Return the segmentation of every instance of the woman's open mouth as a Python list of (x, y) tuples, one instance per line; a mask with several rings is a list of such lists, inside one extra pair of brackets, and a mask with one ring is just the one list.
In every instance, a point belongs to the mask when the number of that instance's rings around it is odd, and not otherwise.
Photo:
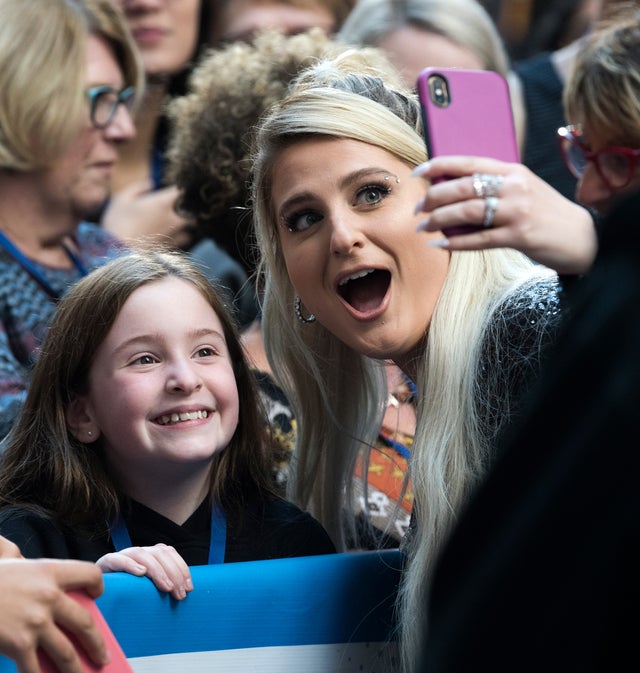
[(380, 307), (388, 291), (391, 279), (390, 271), (377, 269), (367, 269), (352, 275), (340, 281), (337, 290), (343, 300), (359, 313), (366, 314), (376, 310)]

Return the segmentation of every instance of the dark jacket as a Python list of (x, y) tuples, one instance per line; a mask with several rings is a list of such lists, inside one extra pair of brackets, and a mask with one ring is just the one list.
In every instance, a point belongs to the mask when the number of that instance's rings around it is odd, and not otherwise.
[[(225, 562), (232, 562), (315, 555), (335, 552), (335, 548), (328, 535), (317, 521), (291, 503), (277, 498), (266, 500), (255, 496), (247, 501), (240, 516), (236, 516), (227, 521)], [(32, 558), (45, 557), (96, 561), (102, 556), (115, 550), (106, 524), (94, 534), (69, 529), (52, 520), (25, 508), (11, 508), (0, 511), (0, 533), (18, 545), (24, 556)], [(208, 560), (210, 533), (211, 510), (206, 500), (183, 525), (177, 525), (156, 512), (132, 500), (128, 507), (123, 507), (123, 516), (133, 546), (151, 546), (162, 543), (173, 546), (189, 565), (206, 565)]]
[(592, 673), (639, 669), (637, 637), (640, 627), (639, 613), (640, 457), (637, 422), (640, 385), (640, 193), (625, 201), (602, 223), (599, 255), (593, 268), (573, 292), (571, 308), (556, 345), (544, 365), (542, 377), (531, 392), (523, 420), (507, 434), (502, 453), (461, 518), (439, 560), (431, 590), (428, 631), (420, 671), (432, 673), (493, 672)]

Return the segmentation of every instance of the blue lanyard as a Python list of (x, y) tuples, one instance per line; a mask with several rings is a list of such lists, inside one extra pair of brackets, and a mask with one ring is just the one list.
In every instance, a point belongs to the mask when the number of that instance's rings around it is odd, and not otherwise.
[(408, 460), (410, 457), (410, 450), (402, 444), (386, 436), (381, 432), (380, 432), (378, 436), (383, 443), (389, 447), (394, 449), (399, 455)]
[[(32, 276), (50, 296), (55, 302), (60, 298), (60, 294), (53, 288), (34, 262), (23, 254), (9, 239), (1, 230), (0, 233), (0, 245), (8, 253)], [(86, 276), (87, 270), (79, 259), (63, 242), (61, 245), (81, 275)]]
[[(222, 510), (212, 506), (209, 553), (208, 558), (208, 565), (224, 563), (224, 559), (226, 546), (226, 518)], [(133, 546), (124, 520), (121, 517), (111, 525), (110, 532), (112, 541), (116, 550), (119, 551)]]

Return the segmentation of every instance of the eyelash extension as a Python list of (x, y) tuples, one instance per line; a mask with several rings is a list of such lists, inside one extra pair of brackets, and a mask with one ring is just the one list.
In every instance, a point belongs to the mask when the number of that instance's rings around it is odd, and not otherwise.
[(282, 222), (287, 229), (292, 232), (296, 232), (297, 231), (293, 225), (293, 223), (300, 219), (303, 215), (312, 214), (316, 211), (309, 209), (307, 210), (299, 211), (288, 216), (282, 216)]
[(364, 186), (358, 192), (366, 191), (368, 189), (376, 189), (387, 194), (392, 192), (392, 187), (387, 183), (375, 183)]
[[(356, 199), (360, 197), (369, 190), (374, 190), (380, 192), (381, 199), (392, 193), (393, 189), (389, 184), (380, 182), (381, 183), (373, 183), (365, 185), (357, 189), (355, 195)], [(295, 233), (298, 230), (292, 224), (307, 214), (313, 214), (317, 212), (312, 209), (307, 209), (305, 210), (299, 211), (287, 216), (282, 216), (281, 219), (282, 224), (290, 231)], [(385, 180), (390, 179), (389, 177), (385, 177)], [(398, 178), (395, 182), (399, 182)]]
[(389, 195), (393, 191), (391, 186), (385, 183), (374, 183), (362, 187), (356, 191), (356, 197), (360, 196), (365, 193), (369, 190), (375, 190), (379, 191), (381, 195), (381, 199)]

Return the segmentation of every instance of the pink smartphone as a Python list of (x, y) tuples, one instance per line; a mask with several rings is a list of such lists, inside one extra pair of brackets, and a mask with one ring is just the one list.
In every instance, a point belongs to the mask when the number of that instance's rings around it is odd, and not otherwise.
[[(450, 155), (483, 156), (513, 162), (520, 162), (508, 85), (504, 76), (492, 71), (428, 67), (421, 72), (417, 81), (417, 89), (421, 104), (427, 153), (429, 158)], [(447, 229), (447, 235), (453, 235), (479, 229), (479, 225), (462, 225)]]

